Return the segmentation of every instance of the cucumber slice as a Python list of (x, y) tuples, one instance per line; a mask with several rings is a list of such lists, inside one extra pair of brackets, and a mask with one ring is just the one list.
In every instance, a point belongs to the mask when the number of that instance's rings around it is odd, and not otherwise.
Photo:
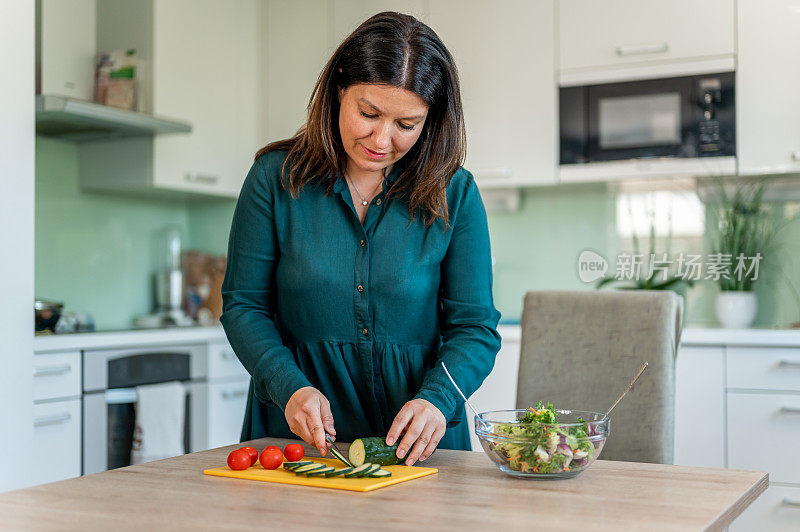
[(354, 466), (358, 466), (368, 462), (383, 465), (395, 465), (402, 461), (396, 457), (397, 445), (387, 446), (383, 438), (377, 437), (368, 437), (354, 440), (349, 449), (349, 460)]
[(352, 465), (341, 453), (335, 446), (336, 445), (332, 445), (330, 449), (331, 454), (336, 458), (349, 467), (353, 467), (353, 463)]
[(381, 468), (380, 464), (371, 464), (370, 468), (369, 468), (365, 470), (360, 474), (359, 474), (358, 478), (371, 476), (371, 474), (376, 472), (381, 469)]
[(304, 465), (309, 465), (315, 463), (312, 461), (297, 461), (293, 462), (285, 462), (283, 465), (284, 468), (288, 470), (292, 470), (296, 468), (300, 467)]
[(336, 468), (328, 466), (322, 468), (316, 469), (306, 473), (300, 473), (300, 475), (304, 475), (308, 477), (317, 476), (325, 476), (326, 473), (333, 472)]
[(328, 467), (323, 464), (319, 463), (312, 463), (312, 464), (301, 466), (292, 470), (297, 474), (309, 472), (318, 469)]
[(361, 473), (371, 468), (372, 464), (369, 463), (365, 463), (353, 469), (350, 473), (346, 473), (345, 476), (347, 478), (352, 478), (361, 476)]
[(380, 469), (368, 475), (369, 477), (374, 478), (387, 478), (393, 475), (392, 474), (391, 472), (383, 469)]
[(332, 477), (344, 475), (353, 471), (354, 468), (350, 467), (346, 468), (344, 468), (336, 470), (326, 473), (326, 477)]

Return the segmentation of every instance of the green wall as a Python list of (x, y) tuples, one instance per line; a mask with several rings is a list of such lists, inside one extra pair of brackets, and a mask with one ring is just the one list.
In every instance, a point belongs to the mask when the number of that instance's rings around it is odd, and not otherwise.
[[(179, 227), (185, 235), (186, 248), (224, 255), (235, 201), (171, 201), (85, 192), (78, 187), (77, 145), (38, 137), (36, 149), (36, 173), (35, 296), (64, 301), (68, 309), (92, 313), (99, 329), (130, 328), (133, 317), (153, 311), (151, 277), (155, 256), (153, 251), (155, 235), (169, 224)], [(523, 190), (520, 210), (513, 212), (489, 212), (489, 227), (493, 245), (495, 302), (505, 322), (515, 322), (520, 316), (525, 291), (554, 289), (585, 290), (593, 288), (579, 281), (576, 262), (580, 252), (590, 248), (604, 255), (613, 266), (617, 252), (629, 246), (615, 232), (615, 194), (602, 183), (538, 188)], [(784, 325), (800, 320), (800, 311), (785, 277), (800, 288), (800, 222), (794, 222), (781, 233), (780, 258), (762, 270), (762, 281), (757, 287), (760, 305), (756, 326)], [(704, 280), (687, 293), (687, 325), (717, 326), (714, 314), (715, 284)], [(799, 203), (784, 203), (771, 206), (776, 217), (784, 217), (800, 211)]]

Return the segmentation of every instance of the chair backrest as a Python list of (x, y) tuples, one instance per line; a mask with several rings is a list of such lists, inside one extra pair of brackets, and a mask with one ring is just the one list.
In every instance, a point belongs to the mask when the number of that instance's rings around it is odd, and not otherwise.
[(645, 361), (650, 365), (634, 388), (612, 412), (610, 428), (611, 434), (602, 452), (602, 459), (671, 464), (673, 459), (675, 357), (682, 327), (683, 299), (672, 291), (536, 291), (527, 293), (524, 300), (517, 398), (517, 408), (527, 408), (539, 400), (552, 402), (556, 408), (604, 412), (628, 384)]

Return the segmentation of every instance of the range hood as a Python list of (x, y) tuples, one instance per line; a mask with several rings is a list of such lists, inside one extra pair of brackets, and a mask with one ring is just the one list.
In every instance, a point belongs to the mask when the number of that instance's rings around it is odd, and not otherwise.
[(78, 142), (180, 133), (191, 133), (192, 125), (185, 122), (112, 107), (81, 100), (46, 94), (36, 96), (36, 133), (40, 135)]

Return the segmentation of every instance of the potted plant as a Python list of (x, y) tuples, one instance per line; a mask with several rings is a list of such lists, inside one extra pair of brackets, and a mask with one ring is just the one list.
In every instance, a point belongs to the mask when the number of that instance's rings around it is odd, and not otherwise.
[(717, 231), (712, 240), (712, 250), (709, 259), (716, 258), (714, 280), (720, 289), (716, 301), (716, 313), (721, 324), (727, 328), (744, 328), (753, 324), (758, 308), (758, 302), (754, 288), (764, 266), (774, 255), (777, 232), (792, 219), (778, 222), (763, 205), (763, 195), (767, 180), (762, 178), (738, 183), (731, 196), (727, 195), (724, 185), (718, 179), (719, 198), (708, 205), (716, 218)]

